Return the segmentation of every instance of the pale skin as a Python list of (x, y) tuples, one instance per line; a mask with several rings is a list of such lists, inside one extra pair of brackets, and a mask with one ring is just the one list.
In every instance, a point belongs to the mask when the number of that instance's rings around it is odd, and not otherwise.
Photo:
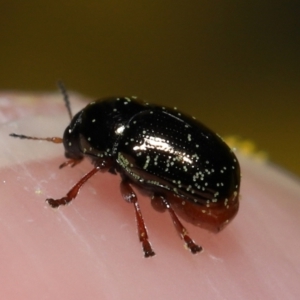
[[(27, 141), (8, 137), (11, 132), (44, 137), (55, 136), (61, 137), (69, 120), (60, 95), (27, 95), (10, 93), (0, 95), (0, 141), (1, 145), (0, 170), (1, 197), (0, 202), (0, 257), (1, 299), (211, 299), (298, 299), (300, 294), (300, 237), (300, 189), (299, 180), (266, 163), (260, 163), (237, 152), (242, 171), (240, 210), (235, 219), (220, 233), (214, 234), (184, 222), (192, 238), (205, 249), (202, 253), (194, 255), (184, 248), (183, 243), (178, 236), (167, 213), (159, 213), (152, 209), (149, 199), (137, 192), (138, 199), (148, 231), (150, 241), (156, 256), (144, 259), (141, 245), (138, 240), (133, 206), (122, 199), (120, 192), (120, 177), (107, 173), (96, 174), (83, 186), (78, 196), (70, 205), (54, 209), (45, 202), (45, 198), (61, 198), (86, 173), (92, 169), (92, 165), (86, 160), (73, 168), (69, 167), (59, 170), (58, 166), (65, 161), (63, 146), (43, 141)], [(75, 95), (71, 100), (74, 114), (86, 104)]]

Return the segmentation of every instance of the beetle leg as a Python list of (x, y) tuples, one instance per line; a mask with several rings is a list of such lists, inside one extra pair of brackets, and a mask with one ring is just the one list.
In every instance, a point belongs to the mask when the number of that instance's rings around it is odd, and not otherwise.
[(97, 166), (94, 168), (77, 182), (70, 190), (66, 195), (66, 196), (59, 199), (46, 199), (46, 201), (51, 207), (56, 208), (60, 206), (61, 205), (65, 205), (71, 202), (77, 195), (79, 191), (83, 184), (100, 170), (100, 168), (101, 167)]
[(187, 230), (182, 224), (178, 218), (175, 212), (167, 200), (165, 196), (161, 195), (154, 194), (152, 197), (152, 201), (159, 202), (161, 202), (169, 212), (174, 225), (176, 230), (179, 235), (184, 241), (188, 249), (194, 254), (195, 254), (202, 251), (202, 247), (197, 245), (190, 237)]
[(66, 161), (59, 166), (59, 169), (63, 168), (69, 165), (71, 165), (71, 167), (73, 167), (78, 164), (83, 160), (81, 159), (70, 159)]
[(133, 204), (134, 206), (136, 218), (138, 233), (139, 239), (142, 244), (145, 258), (146, 257), (154, 256), (156, 254), (153, 250), (149, 241), (148, 235), (144, 220), (138, 202), (137, 197), (129, 183), (125, 180), (123, 178), (120, 185), (121, 193), (125, 201), (126, 201)]

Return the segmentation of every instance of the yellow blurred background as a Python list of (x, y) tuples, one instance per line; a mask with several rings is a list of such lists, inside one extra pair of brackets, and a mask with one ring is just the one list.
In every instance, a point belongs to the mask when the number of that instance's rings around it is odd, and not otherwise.
[(265, 150), (273, 161), (294, 173), (300, 175), (300, 22), (300, 1), (214, 1), (194, 0), (182, 2), (177, 1), (131, 1), (99, 0), (69, 1), (5, 0), (0, 2), (0, 90), (37, 91), (56, 91), (56, 80), (62, 79), (68, 88), (94, 98), (110, 95), (137, 95), (151, 102), (177, 107), (201, 120), (222, 135), (232, 134), (254, 141), (259, 149)]

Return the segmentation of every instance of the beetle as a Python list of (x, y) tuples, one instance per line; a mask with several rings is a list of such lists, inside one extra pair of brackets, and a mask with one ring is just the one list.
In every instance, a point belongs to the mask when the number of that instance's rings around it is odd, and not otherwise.
[(239, 163), (234, 153), (220, 137), (202, 123), (176, 109), (147, 103), (135, 97), (111, 97), (91, 102), (73, 117), (71, 112), (69, 98), (64, 87), (60, 84), (64, 99), (71, 121), (65, 130), (62, 138), (57, 137), (43, 138), (28, 136), (12, 133), (11, 136), (23, 139), (44, 140), (56, 143), (63, 143), (67, 160), (60, 168), (67, 166), (75, 166), (85, 158), (89, 158), (94, 168), (78, 181), (63, 198), (57, 199), (46, 199), (49, 205), (54, 208), (70, 203), (77, 195), (82, 185), (90, 178), (101, 170), (120, 175), (121, 179), (120, 188), (123, 199), (133, 205), (135, 212), (139, 239), (142, 244), (144, 256), (149, 257), (155, 255), (148, 237), (148, 234), (138, 201), (133, 187), (140, 189), (151, 197), (151, 204), (154, 209), (161, 212), (168, 211), (177, 232), (184, 241), (187, 248), (194, 254), (202, 251), (202, 247), (196, 244), (180, 221), (179, 217), (192, 224), (212, 231), (217, 232), (224, 228), (236, 215), (239, 207), (240, 169)]

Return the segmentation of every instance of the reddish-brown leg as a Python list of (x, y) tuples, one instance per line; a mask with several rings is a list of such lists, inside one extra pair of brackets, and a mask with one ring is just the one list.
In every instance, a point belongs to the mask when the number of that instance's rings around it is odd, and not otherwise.
[(177, 232), (181, 238), (182, 239), (183, 239), (188, 249), (194, 254), (195, 254), (202, 251), (202, 247), (198, 246), (190, 237), (187, 230), (182, 224), (167, 200), (164, 196), (158, 195), (156, 195), (156, 194), (152, 196), (152, 202), (162, 203), (169, 212), (172, 220)]
[(138, 203), (137, 197), (129, 183), (125, 180), (122, 180), (120, 186), (121, 192), (124, 199), (126, 201), (133, 204), (134, 206), (136, 217), (138, 231), (139, 239), (142, 244), (145, 258), (146, 257), (154, 256), (156, 254), (155, 253), (152, 249), (151, 245), (149, 241), (148, 235), (144, 220)]
[(66, 196), (59, 199), (46, 199), (46, 201), (51, 207), (56, 208), (60, 206), (61, 205), (65, 205), (71, 202), (77, 195), (79, 191), (83, 184), (100, 170), (100, 168), (101, 167), (97, 166), (94, 168), (77, 182), (70, 190), (66, 195)]

